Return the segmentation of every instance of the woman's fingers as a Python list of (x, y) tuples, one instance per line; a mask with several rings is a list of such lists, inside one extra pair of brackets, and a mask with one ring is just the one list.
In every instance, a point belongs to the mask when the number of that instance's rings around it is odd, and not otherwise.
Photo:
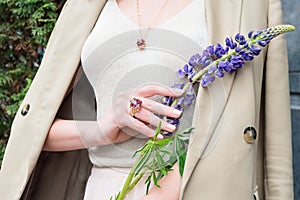
[[(128, 122), (127, 123), (127, 127), (128, 127), (145, 135), (148, 137), (154, 137), (156, 133), (155, 130), (154, 130), (147, 126), (142, 122), (137, 119), (136, 119), (132, 117), (130, 117)], [(163, 136), (159, 134), (157, 138), (159, 139), (163, 139)]]
[(155, 113), (169, 117), (175, 118), (179, 118), (181, 116), (182, 112), (182, 111), (179, 110), (162, 104), (160, 103), (147, 98), (139, 98), (142, 102), (142, 107), (154, 113)]
[[(147, 98), (156, 95), (178, 97), (183, 94), (183, 90), (174, 88), (168, 87), (162, 84), (156, 83), (152, 84), (146, 85), (134, 91), (123, 92), (117, 95), (114, 102), (113, 110), (115, 121), (119, 128), (124, 128), (128, 127), (132, 129), (149, 137), (153, 137), (156, 132), (151, 128), (147, 126), (144, 122), (146, 122), (156, 127), (161, 120), (162, 124), (161, 129), (169, 132), (173, 132), (176, 130), (176, 126), (172, 125), (161, 119), (153, 114), (154, 113), (173, 118), (178, 118), (181, 116), (182, 112), (176, 109), (162, 104)], [(135, 114), (135, 118), (129, 116), (130, 112), (129, 104), (128, 101), (134, 97), (140, 99), (142, 102), (141, 110), (137, 111)], [(127, 112), (129, 108), (129, 111), (125, 115), (124, 110), (125, 106), (127, 106)], [(161, 139), (164, 137), (160, 134), (157, 139)]]
[(147, 110), (142, 108), (140, 111), (135, 114), (135, 117), (140, 120), (144, 122), (146, 122), (156, 127), (157, 125), (158, 127), (159, 122), (162, 122), (161, 127), (161, 129), (170, 132), (172, 132), (176, 130), (176, 126), (173, 125), (163, 120), (156, 116), (152, 113)]
[(135, 91), (135, 95), (137, 96), (146, 97), (150, 97), (156, 95), (167, 96), (178, 97), (182, 95), (183, 94), (183, 90), (181, 89), (168, 87), (162, 84), (158, 84), (159, 83), (155, 84), (150, 84), (139, 88)]

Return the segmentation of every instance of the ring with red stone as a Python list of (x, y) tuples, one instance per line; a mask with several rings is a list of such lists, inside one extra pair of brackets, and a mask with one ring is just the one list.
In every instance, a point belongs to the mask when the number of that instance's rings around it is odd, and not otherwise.
[(136, 98), (132, 98), (130, 101), (130, 114), (133, 118), (135, 114), (139, 111), (140, 111), (142, 105), (142, 101), (140, 99)]

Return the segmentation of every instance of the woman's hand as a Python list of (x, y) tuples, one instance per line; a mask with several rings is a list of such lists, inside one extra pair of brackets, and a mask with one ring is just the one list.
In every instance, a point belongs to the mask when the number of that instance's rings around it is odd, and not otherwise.
[[(108, 131), (106, 136), (112, 141), (112, 143), (120, 141), (119, 137), (120, 138), (127, 138), (123, 136), (124, 134), (133, 136), (137, 133), (141, 133), (148, 137), (153, 137), (155, 134), (155, 129), (159, 122), (162, 122), (161, 126), (162, 130), (170, 132), (174, 132), (177, 127), (173, 125), (155, 115), (154, 113), (168, 117), (177, 118), (181, 116), (182, 112), (176, 109), (162, 104), (148, 98), (156, 95), (177, 97), (182, 95), (182, 90), (171, 88), (161, 84), (151, 84), (139, 88), (134, 91), (128, 92), (123, 92), (117, 95), (114, 99), (113, 104), (113, 109), (106, 115), (110, 118), (112, 118), (116, 126), (120, 128), (120, 131), (116, 134)], [(129, 99), (136, 98), (142, 101), (142, 103), (140, 111), (136, 112), (134, 116), (130, 116)], [(162, 139), (164, 137), (162, 135), (158, 135), (158, 139)], [(151, 129), (148, 125), (149, 124), (153, 126)], [(132, 130), (137, 131), (132, 133)], [(125, 129), (129, 127), (131, 129)]]
[[(178, 97), (182, 95), (183, 91), (165, 86), (161, 84), (149, 84), (130, 92), (126, 91), (119, 94), (114, 97), (113, 108), (101, 119), (97, 121), (81, 121), (57, 119), (54, 122), (51, 127), (43, 149), (50, 151), (62, 151), (80, 149), (95, 146), (104, 145), (126, 141), (137, 133), (141, 133), (148, 137), (153, 137), (155, 134), (155, 129), (161, 120), (162, 122), (162, 129), (172, 133), (177, 128), (154, 115), (154, 113), (174, 118), (177, 118), (181, 116), (181, 111), (164, 105), (147, 98), (156, 95)], [(140, 99), (142, 102), (142, 109), (133, 116), (130, 115), (129, 100), (134, 97)], [(162, 139), (163, 135), (159, 135), (157, 139)], [(154, 128), (151, 128), (146, 124), (151, 124)], [(136, 131), (134, 134), (132, 130)]]

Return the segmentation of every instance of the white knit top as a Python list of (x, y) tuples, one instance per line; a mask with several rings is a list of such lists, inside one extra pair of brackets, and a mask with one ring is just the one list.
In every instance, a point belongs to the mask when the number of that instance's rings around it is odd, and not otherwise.
[[(136, 41), (139, 37), (139, 26), (125, 16), (119, 8), (116, 0), (108, 0), (100, 15), (96, 24), (85, 43), (83, 48), (81, 57), (84, 71), (95, 92), (97, 103), (97, 117), (100, 121), (114, 105), (113, 97), (120, 92), (129, 89), (136, 89), (144, 84), (155, 82), (161, 83), (170, 86), (180, 81), (176, 75), (176, 71), (189, 61), (190, 56), (200, 51), (207, 46), (207, 35), (205, 17), (204, 0), (194, 0), (174, 16), (169, 19), (158, 27), (151, 28), (145, 38), (147, 47), (143, 50), (139, 50), (136, 45)], [(131, 167), (134, 162), (132, 156), (133, 152), (145, 144), (146, 138), (140, 134), (127, 141), (111, 145), (100, 146), (89, 148), (89, 156), (92, 163), (98, 167)], [(177, 131), (185, 129), (191, 126), (193, 113), (194, 104), (185, 109)], [(155, 96), (151, 99), (161, 102), (162, 96)], [(126, 127), (126, 131), (134, 131)]]

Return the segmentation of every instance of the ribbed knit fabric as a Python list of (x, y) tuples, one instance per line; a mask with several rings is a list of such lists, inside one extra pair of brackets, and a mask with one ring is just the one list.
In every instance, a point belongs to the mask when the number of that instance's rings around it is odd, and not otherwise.
[[(191, 55), (201, 51), (207, 44), (207, 33), (206, 29), (204, 4), (203, 0), (194, 0), (178, 13), (157, 27), (150, 29), (145, 38), (147, 46), (145, 50), (139, 50), (136, 45), (136, 41), (139, 37), (139, 26), (121, 12), (115, 0), (108, 0), (93, 30), (87, 40), (82, 51), (82, 62), (84, 70), (95, 91), (97, 102), (97, 117), (100, 121), (105, 116), (110, 108), (114, 107), (113, 98), (118, 93), (127, 89), (135, 89), (147, 83), (156, 82), (170, 86), (177, 82), (176, 71), (186, 63)], [(134, 162), (132, 156), (133, 152), (145, 144), (146, 138), (139, 135), (125, 142), (110, 145), (100, 146), (89, 148), (89, 154), (91, 162), (98, 167), (131, 167)], [(190, 107), (186, 108), (179, 124), (178, 131), (182, 130), (191, 126), (194, 104)], [(155, 95), (152, 99), (161, 102), (162, 98)], [(132, 131), (128, 127), (125, 131)]]

